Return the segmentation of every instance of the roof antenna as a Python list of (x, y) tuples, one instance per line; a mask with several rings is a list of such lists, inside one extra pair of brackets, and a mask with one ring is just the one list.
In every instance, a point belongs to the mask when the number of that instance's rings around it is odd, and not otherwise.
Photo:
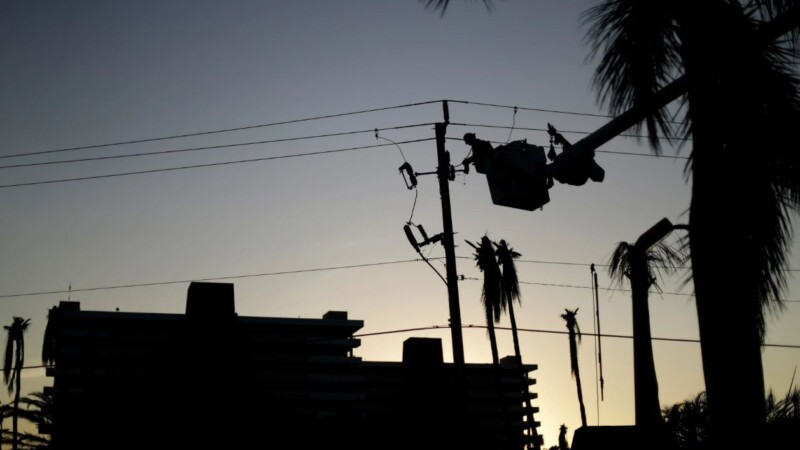
[(71, 282), (69, 283), (68, 292), (68, 301), (71, 301)]

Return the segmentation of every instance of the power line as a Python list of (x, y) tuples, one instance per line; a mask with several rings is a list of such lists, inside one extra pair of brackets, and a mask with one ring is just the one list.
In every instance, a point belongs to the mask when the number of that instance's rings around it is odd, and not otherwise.
[(511, 106), (461, 100), (431, 100), (427, 101), (392, 106), (368, 109), (349, 112), (325, 115), (260, 124), (234, 127), (196, 132), (154, 137), (87, 145), (5, 155), (0, 155), (0, 159), (55, 153), (102, 148), (116, 146), (160, 141), (233, 132), (320, 120), (355, 115), (434, 104), (445, 101), (467, 105), (472, 105), (524, 110), (557, 114), (607, 118), (611, 118), (615, 116), (587, 113), (539, 108)]
[(613, 118), (616, 116), (599, 114), (578, 112), (559, 110), (539, 108), (525, 107), (505, 105), (488, 103), (459, 100), (446, 100), (450, 103), (481, 106), (510, 109), (516, 109), (526, 111), (551, 113), (555, 114), (570, 115), (604, 118)]
[(214, 281), (274, 276), (327, 271), (371, 267), (401, 264), (422, 261), (422, 259), (417, 258), (413, 259), (389, 261), (357, 264), (314, 268), (280, 271), (252, 274), (211, 277), (155, 282), (138, 283), (132, 284), (98, 287), (82, 288), (67, 290), (44, 291), (40, 292), (9, 294), (1, 294), (0, 298), (9, 298), (69, 293), (121, 289), (126, 288), (145, 287), (178, 284), (200, 281)]
[[(429, 326), (389, 330), (367, 333), (355, 334), (350, 337), (354, 338), (360, 338), (413, 332), (418, 331), (445, 330), (449, 330), (449, 325), (433, 325)], [(569, 331), (523, 328), (517, 328), (517, 332), (568, 335)], [(701, 343), (698, 339), (656, 337), (651, 337), (652, 341), (676, 342), (681, 343)], [(621, 339), (633, 339), (633, 335), (585, 333), (581, 334), (587, 336)], [(763, 343), (762, 347), (800, 349), (800, 345), (788, 344)], [(462, 326), (462, 329), (485, 329), (489, 327), (483, 325), (467, 324)], [(23, 366), (22, 370), (47, 368), (49, 366), (43, 365)], [(494, 330), (512, 331), (511, 327), (495, 326)], [(335, 339), (342, 339), (339, 337), (333, 338), (319, 338), (314, 340), (321, 341)], [(308, 342), (307, 340), (297, 342)]]
[[(266, 161), (320, 155), (375, 148), (388, 146), (393, 144), (376, 144), (370, 145), (312, 152), (284, 155), (220, 162), (155, 169), (99, 175), (70, 178), (0, 185), (0, 189), (7, 188), (59, 183), (116, 177), (142, 174), (164, 172), (209, 167)], [(411, 140), (399, 142), (401, 144), (424, 142), (434, 140), (434, 138), (425, 138), (423, 139)]]
[(191, 133), (180, 134), (158, 137), (146, 138), (131, 140), (64, 148), (7, 155), (0, 155), (0, 159), (18, 157), (74, 151), (79, 150), (92, 149), (123, 145), (160, 141), (183, 138), (216, 134), (291, 124), (348, 116), (405, 108), (419, 106), (441, 102), (441, 100), (428, 101), (399, 105), (326, 115), (261, 124), (236, 127)]
[[(700, 343), (700, 339), (673, 338), (655, 337), (651, 337), (651, 340), (656, 341), (691, 343)], [(539, 333), (568, 335), (569, 331), (521, 328), (517, 328), (517, 331)], [(586, 336), (614, 338), (621, 339), (633, 339), (633, 335), (587, 333), (583, 332), (581, 334)], [(763, 343), (763, 347), (791, 348), (796, 349), (800, 349), (800, 345), (790, 344), (771, 344)], [(473, 328), (484, 329), (489, 327), (482, 325), (475, 325), (469, 324), (461, 328)], [(493, 328), (508, 331), (513, 330), (509, 327), (496, 326)]]
[(146, 156), (167, 154), (237, 147), (295, 141), (351, 135), (359, 134), (372, 133), (376, 130), (380, 131), (406, 129), (434, 125), (431, 123), (419, 124), (364, 130), (349, 131), (316, 135), (277, 139), (245, 142), (241, 143), (215, 145), (156, 151), (94, 157), (81, 158), (68, 160), (61, 160), (19, 164), (0, 166), (0, 169), (4, 169), (28, 167), (83, 162), (127, 158)]
[[(595, 150), (596, 153), (614, 154), (628, 156), (635, 156), (655, 158), (680, 159), (688, 160), (689, 157), (674, 155), (670, 155), (647, 153), (628, 152), (605, 150)], [(448, 137), (445, 139), (456, 141), (463, 141), (463, 138), (452, 137)], [(499, 141), (487, 141), (496, 145), (505, 145), (506, 143)], [(539, 145), (540, 147), (544, 147), (543, 145)], [(535, 129), (536, 132), (539, 129)], [(522, 128), (516, 128), (519, 129), (524, 129)]]
[[(587, 267), (591, 266), (591, 263), (585, 263), (562, 261), (532, 260), (524, 259), (515, 259), (515, 262), (554, 265), (580, 266)], [(681, 270), (686, 269), (690, 269), (690, 266), (653, 266), (654, 268), (665, 269), (663, 268)], [(800, 269), (788, 268), (790, 269), (782, 269), (779, 271), (788, 272), (800, 272)], [(457, 256), (458, 259), (473, 259), (472, 257), (462, 256)], [(593, 264), (597, 267), (608, 267), (608, 264)]]
[[(512, 127), (500, 125), (475, 124), (459, 123), (449, 122), (449, 125), (465, 127), (490, 128), (495, 129), (509, 129)], [(682, 138), (671, 136), (659, 136), (656, 138), (671, 141), (685, 141), (692, 140), (689, 138)], [(547, 132), (549, 130), (543, 128), (515, 127), (518, 130)], [(590, 135), (592, 132), (569, 130), (558, 130), (563, 133)], [(648, 138), (648, 136), (635, 134), (619, 134), (616, 136), (623, 137)]]
[[(559, 110), (527, 107), (523, 107), (508, 105), (466, 101), (460, 100), (446, 100), (451, 103), (456, 103), (491, 107), (507, 109), (517, 109), (527, 111), (552, 113), (555, 114), (570, 115), (592, 117), (613, 119), (617, 116), (611, 115), (598, 114), (592, 113), (578, 112)], [(672, 121), (667, 121), (667, 123), (682, 125), (682, 122)]]
[[(551, 283), (531, 282), (519, 281), (520, 284), (533, 285), (568, 288), (585, 289), (592, 289), (592, 286), (585, 286), (562, 284)], [(694, 294), (689, 293), (649, 291), (648, 294), (660, 295), (664, 295), (687, 296), (694, 297)], [(632, 292), (632, 290), (620, 288), (609, 288), (605, 291)], [(800, 303), (800, 300), (794, 300), (782, 299), (781, 302)], [(470, 279), (469, 277), (464, 279)]]
[[(154, 282), (149, 282), (100, 287), (95, 287), (75, 289), (12, 294), (0, 294), (0, 298), (9, 298), (44, 295), (65, 294), (72, 292), (82, 292), (166, 285), (188, 283), (194, 281), (214, 281), (294, 274), (378, 266), (399, 264), (424, 261), (418, 257), (414, 259), (387, 261), (337, 266), (269, 272), (263, 273), (210, 277)], [(520, 281), (520, 284), (582, 289), (591, 289), (591, 286), (585, 286), (564, 284)], [(555, 261), (515, 260), (516, 262), (561, 265), (589, 266), (589, 264)], [(655, 291), (650, 294), (656, 294), (686, 296), (691, 296), (694, 294), (670, 292), (659, 292)], [(462, 276), (458, 278), (462, 280), (481, 281), (477, 278)], [(606, 290), (625, 292), (631, 292), (626, 289), (615, 288)], [(465, 256), (457, 256), (458, 259), (473, 259)], [(783, 300), (783, 301), (800, 303), (800, 300)], [(428, 260), (442, 260), (442, 257), (435, 257)]]

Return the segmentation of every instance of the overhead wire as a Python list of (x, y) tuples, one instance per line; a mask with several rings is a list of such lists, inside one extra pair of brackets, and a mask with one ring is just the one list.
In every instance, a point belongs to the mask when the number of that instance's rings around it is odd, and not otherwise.
[[(618, 155), (647, 157), (654, 158), (677, 159), (688, 160), (690, 157), (676, 155), (672, 155), (658, 154), (648, 153), (628, 152), (620, 151), (604, 150), (596, 149), (595, 152), (598, 153), (613, 154)], [(456, 141), (462, 141), (462, 138), (452, 137), (448, 137), (445, 139)], [(490, 143), (497, 145), (505, 145), (505, 143), (498, 141), (493, 141), (489, 140)]]
[(155, 282), (135, 283), (129, 284), (98, 287), (78, 288), (68, 290), (58, 290), (11, 294), (0, 294), (0, 298), (9, 298), (61, 294), (65, 294), (71, 292), (84, 292), (155, 286), (182, 284), (199, 281), (215, 281), (262, 277), (297, 274), (337, 270), (361, 268), (392, 265), (419, 262), (419, 258), (414, 259), (387, 261), (323, 267), (278, 271), (261, 273), (198, 278)]
[(512, 119), (512, 123), (506, 142), (507, 143), (509, 142), (511, 137), (514, 130), (515, 122), (516, 121), (517, 109), (518, 108), (514, 107)]
[(316, 116), (312, 117), (280, 121), (268, 123), (227, 128), (205, 131), (164, 136), (112, 142), (47, 150), (6, 155), (0, 155), (0, 159), (46, 154), (101, 148), (115, 146), (168, 140), (240, 131), (307, 122), (377, 112), (439, 103), (443, 100), (433, 100), (427, 101), (412, 103), (347, 112)]
[(462, 100), (450, 100), (439, 99), (433, 100), (361, 110), (295, 119), (252, 125), (247, 125), (195, 132), (145, 138), (126, 140), (53, 149), (4, 155), (0, 155), (0, 159), (57, 153), (143, 143), (202, 136), (241, 131), (327, 119), (385, 111), (440, 103), (444, 101), (467, 105), (486, 106), (500, 108), (507, 108), (556, 114), (607, 118), (611, 118), (615, 116), (608, 115), (579, 112), (551, 109), (513, 106)]
[[(454, 126), (497, 129), (508, 129), (512, 127), (502, 125), (476, 124), (452, 122), (448, 124)], [(690, 141), (692, 138), (684, 138), (673, 136), (657, 136), (658, 139), (672, 141)], [(589, 135), (594, 132), (571, 130), (559, 130), (562, 133)], [(516, 127), (516, 129), (526, 131), (536, 131), (547, 132), (548, 130), (543, 128), (523, 127)], [(621, 133), (616, 136), (620, 137), (649, 138), (646, 135)]]
[(590, 113), (568, 111), (551, 109), (526, 107), (521, 107), (489, 103), (471, 101), (461, 100), (456, 100), (448, 99), (447, 101), (451, 103), (469, 105), (483, 106), (499, 108), (513, 109), (517, 109), (525, 111), (539, 112), (543, 112), (556, 114), (569, 115), (604, 118), (613, 118), (616, 116), (609, 115)]
[[(422, 260), (416, 257), (415, 259), (386, 261), (346, 265), (270, 272), (262, 273), (234, 275), (153, 282), (136, 283), (101, 287), (78, 288), (67, 290), (57, 290), (10, 294), (0, 294), (0, 298), (10, 298), (47, 295), (66, 294), (73, 292), (83, 292), (154, 286), (188, 283), (194, 281), (215, 281), (295, 274), (367, 267), (418, 262)], [(589, 286), (538, 282), (519, 281), (520, 284), (579, 289), (593, 289)], [(695, 294), (676, 292), (663, 292), (653, 291), (649, 294), (685, 296), (692, 296)], [(568, 263), (557, 261), (533, 261), (542, 264), (554, 264), (585, 265), (578, 263)], [(459, 276), (459, 280), (481, 281), (479, 278), (462, 275)], [(631, 292), (627, 289), (616, 288), (610, 288), (606, 291)], [(800, 303), (800, 300), (783, 299), (783, 302)], [(466, 256), (457, 256), (458, 259), (474, 259)], [(444, 260), (443, 257), (427, 258), (431, 260)], [(515, 260), (515, 262), (532, 262), (528, 260)]]
[[(447, 330), (451, 329), (449, 325), (432, 325), (427, 326), (379, 331), (375, 332), (354, 334), (348, 337), (357, 338), (380, 336), (413, 332), (418, 331)], [(516, 328), (517, 332), (551, 334), (568, 335), (569, 331), (525, 328)], [(654, 337), (650, 337), (651, 341), (657, 341), (681, 343), (700, 343), (700, 339)], [(633, 335), (611, 334), (581, 333), (585, 336), (598, 336), (617, 339), (633, 339)], [(761, 347), (796, 349), (800, 349), (800, 345), (790, 344), (762, 343)], [(487, 329), (488, 327), (484, 325), (464, 324), (461, 329)], [(45, 365), (22, 366), (22, 370), (38, 369), (52, 367)], [(511, 327), (498, 326), (494, 325), (494, 330), (512, 331)], [(315, 338), (320, 341), (338, 339), (342, 337)]]
[[(38, 185), (70, 182), (126, 176), (144, 174), (201, 168), (257, 162), (312, 156), (345, 152), (375, 148), (388, 146), (393, 144), (376, 144), (371, 145), (319, 151), (294, 154), (254, 158), (249, 159), (209, 163), (163, 168), (98, 175), (28, 182), (15, 183), (0, 185), (0, 189)], [(410, 140), (399, 142), (402, 143), (413, 143), (432, 141), (435, 138), (421, 138), (423, 139)]]
[[(520, 107), (516, 106), (490, 103), (459, 100), (446, 100), (451, 103), (501, 108), (508, 109), (517, 109), (525, 111), (550, 113), (554, 114), (569, 115), (610, 119), (614, 119), (617, 116), (602, 114), (570, 111), (528, 107)], [(676, 124), (680, 125), (684, 123), (676, 121), (667, 121), (667, 123)]]
[(245, 142), (239, 143), (204, 146), (165, 150), (115, 155), (109, 155), (63, 160), (47, 161), (17, 164), (0, 166), (0, 169), (5, 169), (52, 165), (95, 161), (148, 156), (217, 149), (257, 145), (325, 138), (369, 133), (381, 130), (396, 130), (413, 128), (433, 125), (431, 123), (418, 124), (362, 130), (349, 131), (315, 135)]

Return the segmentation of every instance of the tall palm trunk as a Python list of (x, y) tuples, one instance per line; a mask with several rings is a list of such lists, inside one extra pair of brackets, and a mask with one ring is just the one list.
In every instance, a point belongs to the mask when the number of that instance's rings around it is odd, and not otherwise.
[[(539, 450), (541, 446), (535, 421), (529, 392), (527, 383), (523, 387), (523, 396), (525, 404), (525, 408), (528, 428), (531, 432), (531, 437), (533, 440), (533, 446), (534, 450)], [(515, 353), (516, 362), (518, 366), (523, 372), (524, 380), (527, 381), (527, 372), (524, 372), (519, 341), (518, 333), (513, 304), (513, 302), (509, 302), (507, 305), (512, 330), (512, 334)]]
[(636, 255), (631, 268), (632, 307), (633, 329), (634, 363), (635, 397), (635, 424), (648, 430), (654, 430), (662, 425), (657, 379), (654, 362), (651, 335), (648, 292), (651, 285), (650, 276), (646, 269), (646, 262), (642, 255)]
[(3, 378), (8, 387), (9, 393), (13, 390), (15, 390), (14, 406), (12, 412), (12, 449), (16, 450), (18, 446), (18, 424), (19, 404), (21, 392), (21, 377), (24, 361), (24, 334), (29, 326), (30, 320), (14, 316), (11, 325), (3, 327), (7, 332), (7, 341), (4, 354), (3, 373)]
[(487, 326), (487, 330), (489, 337), (492, 356), (492, 363), (495, 369), (495, 370), (499, 370), (499, 352), (497, 344), (496, 333), (494, 325), (494, 320), (492, 316), (491, 311), (487, 310), (486, 312)]
[(499, 354), (494, 324), (499, 320), (501, 309), (501, 274), (493, 246), (488, 236), (484, 235), (481, 239), (480, 244), (475, 244), (469, 241), (465, 241), (476, 250), (474, 256), (478, 266), (484, 275), (482, 294), (482, 300), (486, 318), (492, 356), (494, 378), (498, 401), (501, 409), (507, 437), (511, 439), (515, 434), (511, 425), (510, 415), (503, 387), (499, 359)]
[(19, 407), (21, 392), (21, 375), (24, 362), (24, 339), (18, 339), (16, 347), (16, 354), (14, 372), (15, 370), (15, 392), (13, 413), (12, 420), (12, 434), (13, 432), (12, 450), (17, 450), (18, 446), (18, 425)]
[(568, 331), (570, 356), (571, 372), (576, 381), (578, 399), (579, 403), (582, 426), (586, 426), (587, 422), (580, 375), (578, 355), (578, 342), (580, 339), (580, 330), (576, 319), (576, 315), (579, 308), (573, 311), (567, 310), (560, 316), (565, 320)]
[(587, 422), (584, 402), (582, 388), (581, 378), (578, 361), (577, 360), (577, 344), (574, 330), (570, 330), (569, 336), (570, 342), (570, 352), (571, 362), (574, 368), (574, 375), (576, 382), (582, 426), (586, 426)]
[[(757, 292), (761, 246), (754, 231), (765, 227), (756, 222), (768, 220), (774, 211), (759, 211), (775, 203), (759, 201), (765, 193), (758, 191), (771, 186), (761, 180), (760, 161), (749, 152), (758, 142), (729, 145), (729, 136), (738, 119), (725, 112), (742, 110), (735, 102), (746, 102), (731, 85), (719, 82), (740, 69), (726, 66), (727, 58), (720, 49), (735, 52), (730, 43), (721, 43), (709, 38), (707, 25), (721, 18), (710, 17), (698, 8), (686, 8), (680, 18), (682, 38), (686, 44), (684, 53), (685, 69), (690, 81), (688, 92), (694, 149), (692, 153), (692, 198), (690, 208), (690, 244), (704, 375), (712, 424), (712, 435), (718, 448), (753, 448), (761, 442), (765, 420), (764, 384), (761, 354), (761, 303)], [(736, 181), (722, 182), (718, 174), (742, 174)], [(744, 204), (750, 210), (745, 214), (739, 214)], [(720, 262), (736, 262), (720, 267)], [(740, 122), (738, 126), (754, 126)]]

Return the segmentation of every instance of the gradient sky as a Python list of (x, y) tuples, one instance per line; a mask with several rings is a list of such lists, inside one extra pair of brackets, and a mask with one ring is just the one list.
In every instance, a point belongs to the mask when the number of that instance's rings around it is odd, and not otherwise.
[[(602, 114), (590, 82), (593, 70), (579, 17), (592, 2), (507, 0), (489, 14), (479, 3), (454, 2), (443, 19), (412, 0), (374, 1), (82, 1), (7, 1), (0, 3), (0, 155), (4, 155), (252, 125), (447, 98), (528, 107)], [(402, 231), (415, 199), (396, 171), (403, 160), (396, 147), (381, 148), (326, 155), (29, 187), (0, 188), (0, 294), (13, 294), (157, 282), (406, 260), (416, 258)], [(472, 255), (463, 239), (504, 238), (527, 260), (578, 264), (518, 263), (521, 281), (588, 287), (589, 263), (604, 264), (618, 241), (632, 241), (662, 217), (685, 223), (690, 196), (683, 160), (599, 153), (596, 161), (606, 169), (606, 181), (578, 187), (556, 185), (545, 208), (532, 212), (492, 206), (485, 177), (473, 173), (450, 184), (458, 256)], [(351, 318), (365, 320), (364, 333), (448, 323), (446, 287), (427, 265), (421, 262), (234, 280), (239, 315), (320, 318), (327, 310), (348, 310)], [(384, 143), (367, 133), (352, 136), (65, 165), (0, 169), (0, 185), (282, 155)], [(1, 160), (1, 165), (245, 142), (442, 121), (439, 104), (185, 139)], [(524, 362), (539, 364), (536, 405), (546, 445), (555, 445), (560, 423), (572, 431), (580, 425), (575, 386), (570, 377), (567, 336), (526, 332), (521, 337)], [(604, 338), (605, 401), (596, 407), (593, 341), (587, 337), (579, 350), (589, 424), (633, 424), (632, 341)], [(524, 283), (517, 318), (520, 328), (563, 330), (562, 310), (579, 307), (579, 325), (591, 333), (591, 290)], [(653, 342), (662, 405), (687, 399), (703, 389), (699, 344)], [(172, 285), (72, 293), (85, 309), (183, 313), (188, 283)], [(599, 118), (512, 110), (451, 103), (452, 122), (542, 128), (550, 121), (561, 130), (591, 131), (606, 122)], [(696, 339), (699, 334), (691, 296), (651, 296), (653, 336)], [(53, 294), (0, 299), (0, 321), (7, 325), (13, 316), (31, 317), (26, 364), (37, 365), (47, 310), (67, 294)], [(411, 336), (443, 337), (446, 360), (451, 360), (449, 331), (441, 330), (364, 338), (357, 355), (369, 360), (401, 360), (402, 341)], [(608, 289), (612, 283), (600, 269), (602, 332), (631, 334), (629, 294)], [(766, 348), (763, 354), (767, 387), (784, 394), (800, 361), (799, 349)], [(442, 230), (437, 180), (422, 176), (413, 220), (434, 234)], [(769, 318), (768, 342), (800, 345), (800, 302)], [(463, 324), (483, 324), (479, 281), (459, 282)], [(487, 363), (492, 359), (485, 331), (465, 329), (466, 361)], [(418, 172), (435, 168), (435, 144), (430, 142), (402, 145), (406, 157)], [(509, 140), (509, 130), (449, 126), (449, 138), (475, 131), (481, 139)], [(394, 141), (433, 138), (432, 126), (381, 132)], [(600, 150), (649, 153), (646, 143), (618, 137)], [(691, 285), (681, 288), (685, 273), (661, 280), (665, 292), (691, 293)], [(25, 372), (25, 391), (50, 383), (40, 369)], [(514, 130), (510, 137), (545, 146), (546, 133)], [(467, 146), (453, 139), (447, 146), (456, 162), (466, 157)], [(457, 273), (480, 278), (472, 260), (460, 259)], [(786, 299), (800, 300), (800, 282), (790, 276)], [(510, 333), (499, 334), (501, 355), (513, 353)], [(797, 243), (789, 260), (799, 269)], [(429, 256), (444, 256), (439, 246)]]

